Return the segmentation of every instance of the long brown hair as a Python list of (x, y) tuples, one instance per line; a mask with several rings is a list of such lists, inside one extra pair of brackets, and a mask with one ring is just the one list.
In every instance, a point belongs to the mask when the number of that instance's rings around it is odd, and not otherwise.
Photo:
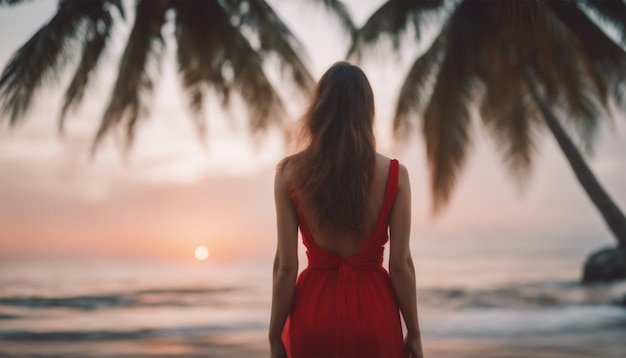
[(299, 143), (304, 146), (300, 152), (279, 164), (279, 170), (288, 162), (290, 163), (290, 188), (301, 206), (307, 209), (307, 219), (315, 224), (317, 228), (354, 235), (363, 235), (366, 230), (370, 205), (369, 194), (374, 175), (376, 152), (373, 128), (374, 118), (374, 107), (373, 92), (366, 76), (360, 68), (345, 62), (337, 62), (321, 78), (315, 88), (309, 105), (300, 123)]

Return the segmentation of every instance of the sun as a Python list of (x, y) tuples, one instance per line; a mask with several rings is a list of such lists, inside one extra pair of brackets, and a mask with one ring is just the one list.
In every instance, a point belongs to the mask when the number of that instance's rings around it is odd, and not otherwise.
[(202, 246), (197, 246), (194, 252), (195, 259), (202, 261), (208, 258), (209, 254), (209, 250), (206, 247)]

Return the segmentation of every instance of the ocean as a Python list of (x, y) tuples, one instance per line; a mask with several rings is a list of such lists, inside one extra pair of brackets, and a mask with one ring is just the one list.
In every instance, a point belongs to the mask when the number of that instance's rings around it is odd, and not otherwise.
[[(266, 340), (271, 298), (271, 257), (261, 259), (221, 261), (213, 259), (201, 262), (106, 260), (3, 260), (0, 264), (0, 357), (268, 357)], [(579, 283), (580, 271), (590, 243), (518, 241), (477, 242), (468, 240), (452, 242), (418, 242), (412, 247), (417, 273), (419, 315), (426, 357), (626, 357), (626, 307), (616, 304), (626, 293), (626, 280), (609, 284), (583, 285)]]

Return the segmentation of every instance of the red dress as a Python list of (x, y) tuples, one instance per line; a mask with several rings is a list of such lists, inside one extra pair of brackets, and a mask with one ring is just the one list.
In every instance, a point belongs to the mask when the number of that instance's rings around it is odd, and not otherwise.
[(303, 242), (307, 249), (308, 267), (298, 276), (294, 303), (282, 333), (283, 342), (289, 358), (311, 357), (403, 357), (403, 339), (399, 311), (393, 292), (389, 275), (382, 265), (384, 246), (388, 240), (387, 232), (389, 215), (397, 191), (398, 175), (398, 161), (393, 159), (390, 166), (383, 203), (373, 235), (369, 240), (364, 240), (357, 254), (343, 259), (331, 251), (319, 248), (312, 237), (304, 217), (300, 211), (295, 200)]

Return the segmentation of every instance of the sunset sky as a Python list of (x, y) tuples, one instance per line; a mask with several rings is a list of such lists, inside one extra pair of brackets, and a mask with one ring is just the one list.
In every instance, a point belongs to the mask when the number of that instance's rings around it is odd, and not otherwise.
[[(94, 159), (90, 158), (90, 145), (112, 87), (117, 61), (122, 50), (118, 43), (108, 55), (109, 61), (97, 72), (98, 80), (77, 112), (69, 117), (64, 137), (57, 136), (57, 120), (64, 87), (47, 87), (39, 93), (36, 104), (21, 124), (10, 130), (5, 117), (0, 122), (0, 259), (45, 258), (192, 258), (195, 246), (206, 245), (215, 259), (271, 258), (276, 237), (272, 185), (275, 164), (288, 152), (277, 130), (252, 140), (246, 133), (245, 118), (237, 107), (229, 115), (219, 110), (214, 99), (207, 114), (209, 131), (204, 145), (197, 139), (176, 78), (173, 47), (169, 47), (148, 120), (140, 122), (136, 142), (126, 157), (112, 135), (107, 138)], [(477, 121), (474, 127), (474, 145), (449, 208), (438, 218), (432, 216), (422, 137), (414, 132), (411, 143), (403, 146), (391, 141), (391, 119), (398, 90), (413, 59), (424, 47), (410, 43), (400, 57), (384, 46), (361, 64), (370, 80), (376, 96), (378, 151), (388, 156), (397, 158), (409, 168), (413, 194), (413, 239), (438, 245), (463, 239), (467, 242), (514, 242), (551, 239), (585, 243), (592, 249), (614, 241), (551, 137), (545, 130), (537, 150), (532, 176), (524, 188), (519, 188), (504, 169), (494, 143)], [(340, 31), (339, 25), (321, 8), (302, 1), (269, 1), (306, 47), (309, 66), (316, 80), (330, 64), (343, 59), (348, 46), (348, 37)], [(626, 209), (626, 119), (621, 113), (613, 124), (606, 122), (598, 132), (594, 155), (585, 155), (603, 185), (622, 209)], [(19, 6), (0, 8), (0, 65), (4, 67), (13, 52), (55, 13), (56, 1), (32, 1)], [(380, 5), (381, 1), (346, 1), (358, 26)], [(277, 81), (295, 121), (304, 108), (305, 98), (294, 96)], [(127, 24), (117, 28), (120, 38), (129, 33)], [(277, 68), (267, 66), (273, 74)], [(164, 32), (173, 32), (169, 25)]]

